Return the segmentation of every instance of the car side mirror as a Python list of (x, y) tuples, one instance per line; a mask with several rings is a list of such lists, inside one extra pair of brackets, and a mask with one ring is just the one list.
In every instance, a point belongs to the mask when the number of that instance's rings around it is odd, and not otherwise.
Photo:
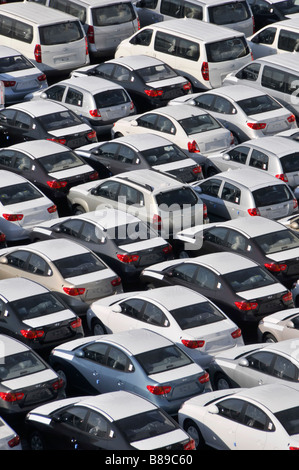
[(248, 367), (249, 365), (249, 361), (245, 358), (241, 358), (239, 362), (238, 361), (238, 365), (242, 366), (243, 367)]
[(62, 231), (61, 227), (59, 225), (58, 227), (54, 227), (53, 230), (53, 232), (57, 233), (61, 233)]
[(48, 97), (46, 93), (44, 92), (40, 94), (40, 98), (44, 99), (48, 99)]
[(164, 275), (168, 277), (173, 277), (173, 271), (167, 271), (169, 272), (165, 272)]
[(295, 329), (293, 328), (295, 328), (294, 324), (290, 319), (286, 324), (287, 328)]
[(138, 124), (137, 120), (132, 120), (131, 122), (131, 126), (136, 127), (138, 126)]
[(5, 256), (4, 256), (0, 258), (0, 263), (3, 264), (8, 264), (8, 258)]
[(121, 313), (122, 311), (122, 307), (119, 305), (115, 305), (112, 307), (112, 311), (115, 313)]
[(85, 355), (84, 351), (80, 350), (76, 350), (74, 354), (76, 357), (81, 358), (85, 357)]
[(212, 404), (207, 406), (207, 411), (212, 414), (217, 414), (219, 413), (219, 409), (218, 408), (215, 404)]
[(222, 158), (224, 159), (222, 160), (229, 161), (230, 161), (230, 155), (226, 154), (224, 154)]

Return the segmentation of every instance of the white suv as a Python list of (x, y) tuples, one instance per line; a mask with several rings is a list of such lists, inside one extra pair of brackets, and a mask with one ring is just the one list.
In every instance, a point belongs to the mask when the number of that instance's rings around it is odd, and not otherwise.
[(180, 230), (208, 222), (206, 207), (193, 189), (187, 184), (181, 182), (175, 178), (161, 173), (157, 171), (144, 169), (122, 173), (100, 181), (78, 185), (70, 189), (68, 199), (73, 215), (85, 212), (98, 210), (110, 207), (131, 213), (147, 223), (162, 236), (167, 239), (172, 238)]

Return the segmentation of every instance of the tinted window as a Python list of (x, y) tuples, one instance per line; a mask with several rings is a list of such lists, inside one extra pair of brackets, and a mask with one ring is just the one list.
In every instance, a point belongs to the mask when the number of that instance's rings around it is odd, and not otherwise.
[(246, 409), (245, 409), (243, 421), (245, 426), (247, 426), (260, 431), (268, 431), (272, 429), (272, 426), (269, 425), (269, 419), (265, 412), (256, 406), (250, 403), (247, 403)]
[(275, 357), (274, 354), (266, 351), (260, 351), (246, 356), (247, 361), (248, 360), (250, 368), (254, 369), (266, 374), (271, 375), (272, 371), (272, 364)]
[(63, 278), (70, 278), (106, 269), (106, 267), (101, 261), (101, 260), (91, 253), (85, 253), (57, 260), (54, 263)]
[(5, 57), (0, 58), (0, 73), (7, 73), (15, 71), (19, 71), (28, 69), (33, 68), (33, 64), (26, 58), (22, 55), (17, 55), (13, 56)]
[(97, 188), (96, 193), (97, 197), (98, 196), (116, 201), (118, 196), (118, 193), (120, 185), (118, 182), (111, 181), (107, 181)]
[(145, 29), (133, 37), (130, 41), (130, 43), (134, 45), (138, 45), (149, 46), (150, 43), (152, 38), (153, 31), (150, 29)]
[(241, 420), (241, 414), (244, 404), (245, 403), (241, 400), (232, 398), (229, 398), (217, 403), (217, 406), (219, 410), (219, 415), (223, 417), (231, 420), (240, 422)]
[(221, 128), (220, 123), (216, 121), (213, 117), (207, 114), (202, 114), (204, 115), (191, 116), (178, 121), (187, 135), (191, 135), (199, 133), (211, 131), (212, 130)]
[(18, 317), (22, 320), (33, 318), (36, 318), (40, 316), (49, 315), (56, 312), (64, 310), (65, 306), (51, 293), (45, 293), (36, 295), (11, 302), (10, 303), (11, 308), (15, 311)]
[(194, 100), (198, 106), (204, 109), (208, 109), (206, 110), (212, 109), (212, 104), (215, 98), (215, 96), (210, 94), (207, 92), (205, 92), (202, 96), (196, 97)]
[(102, 27), (121, 24), (131, 22), (136, 19), (136, 15), (133, 6), (130, 2), (123, 2), (118, 4), (107, 5), (100, 7), (92, 8), (92, 14), (93, 22), (94, 26), (100, 26)]
[(155, 349), (134, 356), (141, 365), (145, 371), (148, 375), (169, 371), (167, 370), (183, 367), (192, 363), (192, 361), (181, 349), (174, 345), (171, 346)]
[(250, 148), (248, 147), (239, 146), (227, 152), (230, 157), (230, 160), (238, 163), (245, 164), (247, 159), (248, 154), (250, 150)]
[(41, 165), (46, 171), (47, 173), (51, 173), (65, 170), (67, 168), (75, 168), (84, 165), (84, 163), (79, 156), (77, 156), (74, 152), (70, 151), (64, 151), (66, 152), (55, 153), (39, 158), (38, 161)]
[(67, 94), (65, 98), (65, 103), (75, 106), (82, 107), (83, 105), (83, 93), (80, 92), (75, 89), (71, 88), (69, 88)]
[(288, 1), (282, 0), (284, 1), (276, 2), (275, 3), (275, 8), (277, 9), (285, 15), (291, 14), (299, 12), (299, 4), (298, 0), (294, 0), (290, 2)]
[[(142, 155), (151, 166), (154, 165), (156, 166), (172, 162), (176, 162), (182, 160), (187, 159), (187, 156), (180, 148), (173, 144), (168, 145), (149, 149), (141, 152)], [(0, 156), (1, 159), (1, 153)]]
[(236, 1), (231, 3), (216, 5), (218, 6), (211, 6), (208, 8), (209, 14), (210, 22), (215, 24), (222, 25), (244, 21), (251, 18), (251, 14), (246, 1), (240, 2)]
[(142, 309), (144, 305), (144, 300), (140, 299), (129, 299), (120, 303), (121, 309), (121, 313), (127, 316), (135, 319), (140, 317), (140, 312)]
[(273, 43), (277, 30), (278, 29), (274, 27), (270, 27), (265, 29), (256, 35), (252, 40), (253, 43), (268, 44), (268, 45)]
[(299, 239), (296, 234), (289, 230), (283, 230), (271, 233), (260, 236), (254, 238), (255, 243), (260, 247), (265, 254), (269, 254), (282, 251), (291, 249), (299, 247)]
[(119, 195), (118, 193), (119, 201), (122, 203), (129, 205), (134, 205), (132, 204), (140, 205), (144, 205), (144, 198), (142, 193), (134, 188), (123, 184), (120, 184)]
[(261, 189), (253, 191), (253, 196), (257, 207), (262, 207), (280, 203), (288, 201), (294, 199), (290, 191), (286, 185), (273, 185), (271, 186), (265, 187)]
[(63, 23), (53, 24), (39, 27), (40, 39), (41, 45), (54, 45), (67, 43), (77, 41), (84, 37), (82, 27), (79, 21), (70, 21)]
[(260, 169), (264, 170), (268, 170), (268, 166), (269, 158), (267, 155), (262, 152), (255, 149), (254, 149), (251, 154), (250, 158), (249, 165), (250, 166)]
[(19, 250), (19, 251), (7, 254), (6, 257), (8, 261), (8, 265), (10, 265), (17, 268), (24, 269), (26, 265), (26, 263), (30, 253), (26, 251)]
[(230, 102), (226, 99), (219, 96), (215, 98), (215, 101), (211, 109), (216, 112), (224, 114), (233, 114), (237, 111), (236, 110)]
[(199, 45), (193, 41), (174, 36), (170, 34), (158, 31), (157, 32), (155, 39), (154, 49), (157, 51), (185, 58), (192, 60), (197, 61), (199, 57)]
[(246, 56), (250, 53), (246, 41), (245, 37), (236, 37), (208, 44), (206, 46), (207, 57), (209, 62), (219, 62), (235, 60)]
[(82, 123), (81, 119), (74, 113), (68, 110), (60, 112), (55, 112), (47, 115), (41, 116), (40, 115), (38, 119), (46, 131), (50, 132), (54, 130), (71, 127), (77, 125), (81, 125)]
[(240, 204), (241, 196), (241, 190), (237, 187), (232, 184), (225, 182), (222, 190), (221, 197), (224, 201), (236, 204)]
[(185, 263), (181, 265), (169, 270), (171, 272), (173, 277), (189, 282), (192, 282), (194, 277), (195, 272), (197, 271), (198, 267), (197, 265), (188, 263)]
[(161, 309), (154, 304), (150, 302), (145, 302), (145, 306), (141, 320), (142, 320), (149, 324), (163, 327), (168, 326), (169, 326), (169, 322), (167, 318)]
[(298, 47), (299, 41), (299, 34), (294, 32), (285, 30), (281, 30), (280, 33), (278, 41), (278, 49), (281, 49), (285, 51), (293, 52), (296, 47)]
[(258, 288), (274, 284), (274, 280), (268, 272), (259, 267), (252, 267), (246, 269), (235, 271), (231, 273), (223, 275), (224, 278), (232, 288), (234, 292), (240, 292)]
[(160, 65), (151, 66), (140, 69), (139, 68), (135, 75), (139, 75), (142, 78), (144, 82), (149, 82), (171, 78), (175, 78), (178, 74), (170, 67), (166, 64), (158, 64)]
[(245, 113), (245, 114), (250, 115), (263, 113), (275, 110), (282, 108), (281, 104), (280, 104), (274, 99), (267, 95), (260, 96), (252, 97), (249, 99), (241, 100), (237, 102), (237, 103)]
[(183, 307), (171, 310), (170, 312), (179, 325), (182, 330), (206, 325), (221, 321), (225, 319), (224, 315), (214, 306), (209, 302), (202, 302), (197, 304), (187, 305)]
[(283, 170), (284, 173), (290, 173), (299, 170), (299, 152), (294, 152), (294, 153), (287, 155), (283, 156), (280, 160)]
[[(67, 13), (77, 17), (82, 23), (85, 23), (86, 19), (86, 9), (85, 7), (67, 0), (50, 0), (49, 5), (51, 7), (56, 9)], [(41, 3), (46, 4), (45, 0)]]
[(173, 205), (179, 206), (181, 209), (185, 205), (193, 206), (198, 203), (198, 199), (196, 195), (192, 189), (184, 186), (184, 187), (176, 189), (170, 191), (166, 191), (162, 192), (156, 196), (156, 200), (159, 207), (163, 210), (171, 210)]
[(21, 183), (1, 188), (0, 189), (0, 203), (4, 206), (12, 204), (16, 204), (37, 199), (43, 197), (42, 193), (40, 192), (33, 186), (29, 183)]
[(128, 95), (125, 91), (126, 90), (119, 89), (116, 89), (112, 90), (108, 90), (102, 93), (101, 93), (94, 95), (95, 102), (97, 108), (104, 108), (112, 106), (117, 106), (123, 103), (126, 103), (130, 101), (130, 99)]
[(293, 408), (289, 408), (275, 413), (275, 416), (279, 421), (285, 429), (288, 434), (290, 435), (294, 435), (299, 434), (299, 406)]
[(278, 378), (280, 379), (289, 381), (294, 382), (298, 382), (298, 370), (296, 366), (289, 360), (283, 356), (281, 356), (277, 355), (275, 361), (273, 368), (273, 375)]
[(281, 71), (279, 68), (273, 68), (265, 65), (263, 72), (261, 82), (262, 86), (284, 93), (289, 94), (294, 94), (299, 87), (299, 80), (297, 75), (292, 74)]
[(171, 16), (177, 18), (181, 18), (185, 17), (198, 19), (202, 21), (202, 8), (200, 5), (196, 5), (192, 3), (186, 2), (182, 0), (162, 0), (161, 3), (160, 12), (165, 15)]
[(33, 27), (21, 21), (14, 19), (16, 18), (11, 18), (0, 15), (0, 27), (1, 35), (7, 36), (11, 39), (13, 39), (28, 43), (31, 43), (33, 38)]
[(37, 373), (46, 369), (45, 365), (36, 355), (29, 351), (25, 351), (20, 353), (5, 356), (5, 360), (1, 361), (0, 374), (0, 381), (8, 380), (17, 379), (17, 378), (27, 376), (31, 374)]
[(222, 183), (222, 181), (221, 180), (210, 178), (212, 179), (210, 179), (203, 183), (199, 186), (204, 194), (206, 194), (214, 197), (218, 197), (218, 195), (219, 189)]
[(256, 81), (258, 77), (261, 65), (257, 63), (253, 63), (249, 65), (240, 70), (240, 71), (236, 73), (236, 77), (245, 80)]

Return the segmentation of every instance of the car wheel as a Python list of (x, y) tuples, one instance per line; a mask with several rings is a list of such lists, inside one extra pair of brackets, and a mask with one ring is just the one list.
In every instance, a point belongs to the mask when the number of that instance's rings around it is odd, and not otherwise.
[(95, 335), (103, 335), (107, 333), (104, 326), (100, 321), (96, 320), (92, 323), (92, 334)]
[(30, 449), (40, 451), (45, 450), (45, 447), (43, 439), (39, 432), (36, 431), (31, 434), (29, 440)]
[(183, 424), (184, 429), (194, 441), (196, 449), (200, 449), (204, 447), (205, 443), (205, 442), (201, 433), (198, 427), (194, 421), (192, 420), (188, 420)]
[(229, 378), (226, 375), (222, 373), (218, 373), (215, 377), (214, 382), (214, 386), (215, 390), (222, 390), (232, 388), (232, 385)]
[(85, 213), (86, 212), (82, 206), (78, 205), (76, 206), (74, 206), (72, 211), (73, 215), (80, 215)]
[(277, 340), (272, 334), (268, 333), (266, 334), (265, 334), (263, 338), (263, 342), (268, 343), (276, 343), (277, 341)]

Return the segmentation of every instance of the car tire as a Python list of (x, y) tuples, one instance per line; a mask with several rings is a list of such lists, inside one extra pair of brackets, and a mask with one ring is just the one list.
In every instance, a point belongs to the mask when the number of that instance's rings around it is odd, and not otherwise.
[(41, 435), (38, 431), (36, 431), (32, 433), (29, 438), (29, 445), (31, 450), (36, 451), (34, 450), (40, 451), (45, 450), (45, 446), (44, 441)]
[(80, 215), (86, 213), (86, 212), (82, 206), (78, 205), (76, 206), (74, 206), (72, 210), (72, 214), (75, 215)]
[(91, 327), (92, 329), (92, 335), (96, 336), (101, 335), (107, 334), (107, 332), (103, 324), (98, 320), (94, 320), (92, 323)]
[(205, 444), (205, 442), (201, 433), (197, 425), (193, 420), (189, 419), (184, 422), (183, 429), (184, 427), (184, 429), (194, 441), (195, 442), (195, 446), (197, 450), (204, 448)]
[(215, 390), (223, 390), (227, 389), (232, 388), (232, 384), (230, 380), (226, 374), (222, 373), (217, 373), (219, 374), (216, 374), (214, 379), (213, 381)]
[(263, 342), (268, 343), (276, 343), (277, 341), (277, 339), (270, 333), (266, 333), (263, 337)]

